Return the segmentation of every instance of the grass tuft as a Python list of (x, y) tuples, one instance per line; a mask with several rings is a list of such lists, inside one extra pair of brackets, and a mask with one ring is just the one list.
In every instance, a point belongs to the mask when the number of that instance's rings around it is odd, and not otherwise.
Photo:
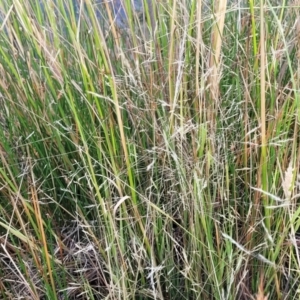
[(254, 1), (249, 2), (180, 0), (166, 1), (136, 1), (142, 6), (132, 9), (133, 1), (125, 0), (118, 16), (109, 2), (48, 0), (30, 1), (7, 0), (0, 3), (0, 276), (0, 299), (9, 299), (294, 299), (298, 294), (300, 257), (299, 252), (300, 139), (299, 130), (300, 105), (299, 96), (299, 24), (298, 3)]

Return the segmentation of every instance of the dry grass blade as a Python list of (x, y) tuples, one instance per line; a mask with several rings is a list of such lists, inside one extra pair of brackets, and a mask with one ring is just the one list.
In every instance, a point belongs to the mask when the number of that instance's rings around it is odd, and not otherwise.
[(292, 166), (292, 161), (290, 161), (289, 165), (286, 171), (285, 172), (284, 178), (282, 184), (282, 186), (284, 193), (286, 199), (290, 199), (292, 193), (293, 177), (294, 169)]
[(222, 46), (223, 33), (224, 29), (227, 3), (227, 0), (223, 1), (221, 0), (217, 2), (219, 4), (215, 12), (215, 17), (216, 19), (213, 28), (211, 36), (211, 46), (212, 44), (209, 66), (211, 70), (210, 82), (211, 86), (211, 92), (213, 96), (212, 98), (216, 101), (218, 94), (218, 84), (219, 82), (218, 73), (220, 65), (220, 58)]
[(258, 294), (257, 292), (255, 300), (268, 300), (269, 298), (269, 296), (267, 295), (265, 295), (264, 288), (264, 276), (262, 275), (261, 274), (259, 287), (258, 290)]

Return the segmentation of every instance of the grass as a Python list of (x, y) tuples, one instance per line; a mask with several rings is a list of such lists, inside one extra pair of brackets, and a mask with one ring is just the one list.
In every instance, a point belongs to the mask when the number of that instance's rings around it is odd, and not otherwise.
[(15, 0), (0, 4), (2, 18), (0, 37), (0, 121), (0, 299), (297, 299), (300, 267), (299, 242), (299, 194), (300, 174), (299, 119), (300, 115), (298, 50), (300, 34), (297, 3), (252, 1), (245, 7), (223, 1), (208, 7), (200, 1), (183, 0), (144, 2), (146, 12), (141, 16), (130, 9), (130, 0), (124, 3), (130, 19), (125, 30), (117, 27), (108, 5), (101, 11), (107, 11), (106, 26), (97, 19), (92, 1), (87, 0), (80, 18), (76, 20), (74, 4), (60, 0), (49, 1), (43, 12), (37, 2)]

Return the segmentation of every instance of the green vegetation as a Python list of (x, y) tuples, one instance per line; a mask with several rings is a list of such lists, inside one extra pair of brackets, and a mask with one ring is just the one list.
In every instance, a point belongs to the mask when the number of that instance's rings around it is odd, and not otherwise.
[[(300, 274), (299, 225), (300, 142), (299, 57), (300, 33), (299, 8), (283, 1), (277, 5), (250, 0), (247, 7), (217, 5), (213, 5), (214, 13), (195, 0), (154, 1), (154, 10), (146, 6), (144, 19), (128, 9), (129, 28), (121, 30), (114, 25), (112, 14), (106, 27), (100, 26), (90, 0), (86, 0), (87, 9), (77, 21), (71, 4), (64, 8), (64, 0), (48, 1), (43, 13), (37, 1), (12, 0), (0, 5), (4, 17), (1, 26), (0, 43), (0, 299), (7, 299), (237, 299), (298, 299)], [(126, 7), (130, 9), (130, 1), (126, 0)]]

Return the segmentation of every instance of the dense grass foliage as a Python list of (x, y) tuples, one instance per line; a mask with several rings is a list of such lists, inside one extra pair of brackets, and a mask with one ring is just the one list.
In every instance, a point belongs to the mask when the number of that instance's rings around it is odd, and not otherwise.
[(129, 0), (123, 1), (129, 24), (120, 28), (108, 3), (101, 4), (107, 20), (100, 19), (92, 0), (81, 1), (74, 7), (74, 1), (46, 0), (42, 9), (39, 1), (1, 0), (0, 49), (0, 299), (142, 299), (298, 299), (300, 266), (299, 241), (300, 149), (299, 52), (300, 34), (299, 3), (251, 1), (245, 5), (223, 1), (210, 3), (193, 0), (143, 1), (144, 13), (133, 11)]

